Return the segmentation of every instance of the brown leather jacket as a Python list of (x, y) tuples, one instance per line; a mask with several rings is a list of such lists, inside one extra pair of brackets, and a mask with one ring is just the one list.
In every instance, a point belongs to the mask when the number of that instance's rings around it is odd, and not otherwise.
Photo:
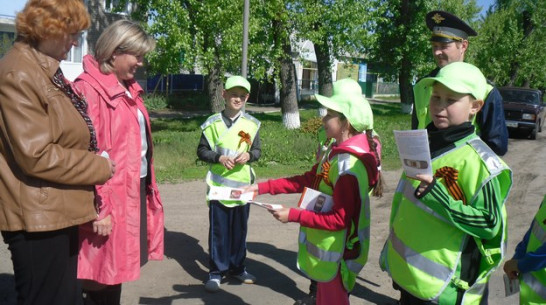
[(93, 185), (103, 183), (111, 176), (107, 159), (88, 151), (90, 135), (86, 123), (66, 95), (52, 83), (52, 78), (59, 66), (59, 62), (23, 42), (16, 42), (13, 47), (0, 61), (0, 231), (51, 231), (88, 222), (97, 216), (93, 203), (94, 199)]

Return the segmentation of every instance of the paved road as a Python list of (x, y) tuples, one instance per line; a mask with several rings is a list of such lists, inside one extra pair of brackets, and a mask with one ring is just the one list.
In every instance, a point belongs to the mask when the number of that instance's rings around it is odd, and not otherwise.
[[(264, 305), (292, 304), (294, 299), (302, 297), (307, 292), (308, 282), (296, 269), (295, 262), (297, 247), (296, 241), (298, 226), (294, 224), (280, 224), (268, 212), (257, 207), (252, 207), (249, 225), (247, 266), (249, 271), (257, 276), (258, 282), (254, 285), (242, 285), (231, 279), (224, 281), (220, 292), (212, 294), (205, 292), (202, 281), (207, 278), (207, 257), (208, 209), (204, 203), (205, 185), (201, 180), (186, 183), (159, 185), (166, 213), (166, 258), (160, 262), (150, 262), (143, 267), (141, 280), (124, 285), (122, 304), (187, 305), (237, 305), (241, 304)], [(512, 256), (516, 243), (521, 239), (533, 216), (544, 193), (544, 182), (546, 178), (546, 164), (543, 159), (546, 154), (546, 133), (541, 133), (536, 141), (524, 139), (510, 139), (509, 153), (504, 158), (514, 171), (514, 185), (507, 204), (509, 216), (509, 243), (507, 253)], [(399, 174), (394, 172), (385, 172), (388, 185), (384, 198), (372, 200), (372, 215), (370, 259), (359, 277), (351, 298), (351, 304), (394, 304), (399, 294), (391, 288), (391, 283), (386, 273), (380, 271), (377, 263), (380, 250), (387, 235), (388, 218), (392, 196)], [(12, 268), (9, 253), (2, 243), (0, 252), (0, 304), (13, 305), (14, 301)], [(495, 305), (517, 305), (517, 295), (505, 299), (502, 284), (502, 272), (498, 269), (491, 280), (489, 303)], [(260, 197), (260, 201), (293, 205), (300, 196), (294, 195), (283, 195), (273, 196), (265, 195)]]

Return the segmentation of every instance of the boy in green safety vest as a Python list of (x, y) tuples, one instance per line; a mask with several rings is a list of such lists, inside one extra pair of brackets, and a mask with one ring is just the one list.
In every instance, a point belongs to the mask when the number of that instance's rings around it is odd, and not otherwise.
[(453, 305), (485, 304), (486, 300), (488, 281), (492, 272), (497, 268), (502, 260), (506, 238), (506, 210), (504, 204), (512, 184), (511, 170), (477, 135), (471, 121), (482, 106), (486, 93), (486, 79), (477, 67), (463, 62), (454, 62), (443, 67), (436, 76), (423, 79), (423, 85), (433, 87), (429, 105), (431, 122), (427, 127), (432, 164), (432, 175), (418, 175), (416, 179), (410, 179), (403, 173), (393, 199), (390, 221), (390, 233), (381, 254), (380, 265), (392, 278), (394, 287), (401, 291), (400, 305), (428, 304)]
[[(197, 150), (199, 159), (211, 164), (206, 177), (207, 186), (218, 186), (238, 188), (252, 184), (255, 179), (255, 174), (249, 163), (258, 160), (261, 154), (259, 132), (260, 122), (250, 115), (243, 112), (243, 108), (249, 97), (250, 83), (244, 78), (240, 76), (231, 76), (226, 81), (223, 93), (225, 108), (222, 112), (210, 116), (201, 126), (203, 132)], [(255, 277), (246, 271), (244, 263), (246, 256), (246, 245), (247, 225), (249, 214), (249, 206), (246, 201), (234, 200), (209, 200), (209, 278), (205, 285), (205, 289), (210, 292), (218, 291), (223, 277), (229, 274), (243, 283), (250, 284), (255, 282)]]
[(357, 275), (366, 263), (368, 257), (370, 216), (369, 190), (378, 187), (380, 156), (375, 142), (372, 137), (373, 115), (368, 103), (360, 94), (351, 94), (354, 80), (344, 79), (334, 83), (334, 93), (331, 98), (317, 95), (317, 100), (328, 109), (327, 114), (322, 120), (327, 137), (335, 139), (318, 163), (309, 171), (299, 176), (270, 180), (248, 187), (244, 191), (257, 191), (261, 194), (300, 193), (307, 187), (332, 197), (333, 203), (331, 210), (318, 212), (296, 208), (285, 208), (269, 211), (281, 222), (296, 222), (300, 224), (298, 259), (298, 267), (307, 277), (318, 282), (316, 304), (321, 305), (349, 305), (348, 293), (353, 289)]
[(514, 256), (511, 260), (506, 261), (504, 265), (504, 270), (510, 279), (519, 279), (520, 285), (520, 305), (533, 305), (546, 304), (546, 195), (545, 195), (537, 213), (529, 229), (521, 242), (517, 245)]

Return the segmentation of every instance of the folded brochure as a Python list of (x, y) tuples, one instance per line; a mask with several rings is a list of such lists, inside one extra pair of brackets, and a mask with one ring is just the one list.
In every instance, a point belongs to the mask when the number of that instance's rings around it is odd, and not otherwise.
[(208, 194), (208, 200), (231, 200), (248, 201), (253, 200), (256, 196), (256, 192), (243, 192), (242, 189), (226, 187), (214, 186), (210, 186)]
[(269, 210), (275, 210), (283, 208), (283, 205), (277, 204), (273, 204), (257, 202), (252, 200), (250, 201), (248, 201), (248, 203), (259, 206), (263, 208), (265, 208)]
[(298, 207), (319, 213), (323, 213), (331, 211), (333, 206), (333, 200), (331, 196), (310, 188), (305, 187), (298, 203)]
[(407, 177), (414, 178), (419, 174), (432, 175), (432, 170), (427, 131), (426, 129), (420, 129), (416, 130), (393, 130), (401, 162)]

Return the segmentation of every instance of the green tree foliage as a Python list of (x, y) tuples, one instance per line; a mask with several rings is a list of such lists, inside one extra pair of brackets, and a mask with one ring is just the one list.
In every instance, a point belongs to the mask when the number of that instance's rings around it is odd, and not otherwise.
[(412, 82), (417, 75), (417, 69), (428, 61), (432, 61), (430, 48), (428, 40), (429, 36), (425, 23), (425, 15), (432, 7), (431, 1), (423, 0), (412, 1), (408, 0), (395, 0), (391, 1), (381, 0), (371, 0), (374, 8), (372, 22), (368, 24), (369, 30), (373, 34), (369, 52), (373, 62), (382, 67), (387, 78), (397, 79), (399, 83), (402, 103), (411, 104), (413, 100), (411, 86)]
[(241, 51), (242, 41), (242, 17), (243, 3), (239, 1), (205, 0), (136, 0), (138, 9), (133, 16), (147, 22), (150, 32), (158, 39), (157, 48), (149, 57), (152, 71), (163, 73), (179, 73), (181, 67), (193, 72), (196, 67), (202, 73), (207, 75), (206, 82), (207, 91), (211, 100), (211, 109), (214, 113), (223, 109), (223, 102), (221, 96), (224, 72), (230, 72), (234, 74), (240, 74)]
[(374, 9), (370, 12), (373, 16), (367, 27), (372, 34), (372, 39), (369, 45), (369, 53), (373, 62), (381, 66), (387, 79), (396, 79), (399, 83), (402, 102), (408, 104), (414, 102), (411, 88), (412, 84), (416, 79), (425, 75), (435, 67), (429, 42), (430, 30), (426, 27), (425, 16), (430, 10), (441, 10), (449, 12), (472, 24), (471, 20), (475, 20), (479, 11), (475, 0), (448, 0), (444, 1), (422, 0), (372, 0), (371, 5)]
[(369, 1), (353, 0), (301, 0), (295, 2), (292, 8), (297, 17), (295, 33), (300, 40), (309, 40), (313, 42), (316, 56), (319, 75), (319, 93), (330, 97), (332, 89), (332, 66), (334, 58), (359, 57), (368, 39), (368, 32), (364, 25), (368, 22), (371, 8)]
[(479, 35), (475, 43), (480, 46), (471, 53), (471, 61), (481, 68), (485, 75), (499, 86), (521, 86), (539, 88), (546, 88), (546, 55), (543, 51), (546, 47), (546, 1), (522, 0), (518, 1), (504, 0), (497, 2), (496, 9), (486, 17), (479, 31)]

